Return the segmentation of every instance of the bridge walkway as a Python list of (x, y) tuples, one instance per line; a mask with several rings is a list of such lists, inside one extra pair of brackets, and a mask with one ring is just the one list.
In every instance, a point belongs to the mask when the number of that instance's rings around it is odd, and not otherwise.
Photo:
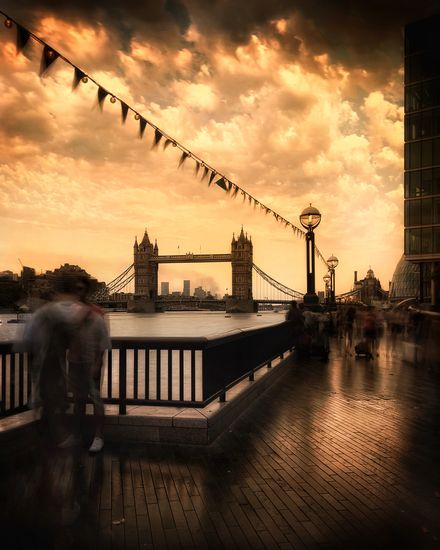
[[(228, 431), (209, 447), (175, 446), (169, 445), (107, 446), (101, 456), (93, 457), (83, 453), (73, 476), (67, 476), (66, 457), (59, 452), (44, 460), (34, 455), (2, 467), (0, 518), (4, 548), (24, 547), (39, 548), (210, 548), (438, 548), (440, 539), (440, 398), (440, 375), (423, 367), (403, 363), (398, 353), (392, 354), (385, 339), (381, 344), (379, 357), (370, 362), (342, 354), (335, 340), (328, 364), (312, 359), (293, 364), (281, 381), (268, 390)], [(60, 503), (73, 487), (81, 506), (79, 516), (71, 526), (60, 527)]]

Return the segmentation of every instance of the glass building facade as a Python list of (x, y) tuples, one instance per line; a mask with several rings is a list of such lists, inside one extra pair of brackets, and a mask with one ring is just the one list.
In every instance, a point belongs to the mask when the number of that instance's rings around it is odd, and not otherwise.
[(419, 297), (420, 275), (420, 268), (418, 263), (408, 261), (402, 256), (395, 269), (391, 282), (389, 296), (390, 301), (397, 302), (409, 298), (414, 298)]
[(437, 291), (432, 283), (434, 274), (437, 273), (440, 260), (440, 16), (436, 16), (408, 25), (405, 29), (405, 102), (404, 207), (405, 242), (404, 254), (406, 259), (420, 263), (420, 282), (419, 295), (421, 300), (433, 302), (437, 301)]

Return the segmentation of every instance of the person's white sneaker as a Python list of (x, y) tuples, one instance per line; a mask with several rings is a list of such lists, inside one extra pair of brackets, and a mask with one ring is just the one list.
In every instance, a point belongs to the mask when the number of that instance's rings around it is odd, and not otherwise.
[(96, 436), (93, 441), (90, 447), (89, 448), (89, 452), (93, 453), (97, 453), (101, 451), (103, 449), (104, 445), (104, 441), (102, 437)]

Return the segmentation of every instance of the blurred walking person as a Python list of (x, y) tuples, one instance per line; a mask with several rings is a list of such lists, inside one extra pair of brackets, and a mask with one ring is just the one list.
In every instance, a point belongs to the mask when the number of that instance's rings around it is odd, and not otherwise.
[(41, 410), (41, 423), (43, 427), (42, 433), (48, 437), (51, 444), (61, 445), (68, 435), (65, 414), (68, 407), (67, 388), (66, 354), (77, 328), (84, 318), (87, 311), (87, 307), (80, 303), (75, 293), (74, 280), (67, 276), (60, 276), (55, 282), (55, 291), (52, 301), (38, 309), (26, 327), (23, 335), (24, 347), (28, 352), (31, 368), (32, 387), (31, 404), (36, 411)]
[(72, 390), (74, 402), (73, 432), (68, 443), (72, 445), (80, 444), (83, 435), (87, 401), (90, 395), (93, 406), (94, 438), (88, 450), (93, 453), (100, 452), (104, 445), (103, 431), (104, 421), (104, 406), (101, 396), (101, 381), (103, 357), (105, 350), (111, 347), (109, 333), (101, 309), (97, 306), (88, 302), (87, 298), (90, 288), (90, 283), (88, 277), (78, 277), (76, 284), (75, 291), (78, 299), (87, 311), (81, 324), (72, 339), (69, 354), (69, 379)]
[(290, 304), (289, 309), (286, 315), (286, 321), (290, 322), (292, 327), (292, 337), (294, 346), (298, 352), (304, 333), (304, 316), (302, 310), (298, 306), (297, 302), (293, 300)]
[(363, 331), (365, 340), (368, 342), (370, 352), (372, 356), (378, 355), (377, 350), (377, 338), (378, 334), (377, 319), (376, 314), (373, 307), (369, 306), (364, 316), (363, 321)]
[(353, 328), (356, 315), (356, 311), (354, 307), (350, 306), (345, 313), (344, 318), (344, 338), (345, 352), (346, 354), (351, 352), (353, 341)]

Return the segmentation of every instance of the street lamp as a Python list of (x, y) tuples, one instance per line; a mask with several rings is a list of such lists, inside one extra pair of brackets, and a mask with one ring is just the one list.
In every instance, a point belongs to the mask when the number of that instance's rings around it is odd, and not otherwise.
[(328, 304), (329, 302), (329, 286), (331, 278), (330, 274), (328, 272), (323, 278), (325, 285), (325, 303)]
[(309, 206), (302, 211), (299, 219), (302, 226), (307, 229), (306, 238), (307, 275), (307, 292), (304, 297), (304, 305), (314, 308), (320, 303), (315, 291), (315, 265), (314, 242), (314, 230), (319, 224), (321, 220), (321, 215), (317, 208), (312, 207), (311, 202)]
[(327, 263), (329, 267), (330, 277), (331, 277), (330, 286), (330, 302), (333, 306), (334, 305), (336, 304), (335, 295), (335, 269), (337, 266), (339, 262), (338, 258), (333, 255), (331, 255), (329, 259), (328, 257)]

